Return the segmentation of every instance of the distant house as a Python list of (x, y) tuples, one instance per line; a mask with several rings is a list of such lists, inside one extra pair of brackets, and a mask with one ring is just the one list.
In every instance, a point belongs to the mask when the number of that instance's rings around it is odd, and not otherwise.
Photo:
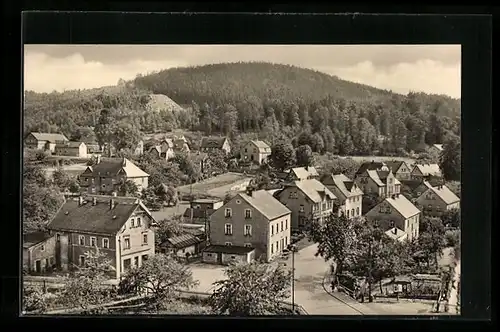
[(143, 171), (128, 159), (124, 158), (102, 158), (98, 157), (96, 165), (88, 166), (86, 170), (79, 176), (81, 186), (87, 188), (87, 192), (91, 194), (110, 194), (118, 192), (118, 187), (124, 182), (129, 180), (135, 183), (139, 192), (148, 187), (148, 181), (149, 175)]
[(47, 232), (34, 232), (23, 235), (23, 268), (29, 273), (35, 273), (40, 274), (46, 272), (55, 266), (55, 237)]
[(229, 140), (227, 137), (223, 137), (212, 136), (208, 137), (203, 137), (201, 141), (200, 147), (200, 151), (209, 153), (217, 150), (222, 151), (228, 156), (231, 152), (231, 148)]
[(191, 257), (198, 256), (203, 248), (204, 250), (205, 241), (194, 235), (188, 233), (168, 238), (167, 240), (160, 244), (160, 249), (162, 253), (172, 254), (179, 258), (183, 258), (187, 259)]
[(284, 188), (274, 194), (277, 199), (291, 211), (291, 221), (293, 229), (301, 229), (307, 226), (307, 222), (315, 222), (322, 223), (326, 218), (330, 216), (333, 210), (333, 201), (337, 198), (326, 186), (316, 179), (308, 179), (285, 184)]
[(428, 187), (416, 200), (416, 204), (422, 208), (424, 214), (431, 216), (438, 217), (448, 210), (460, 208), (460, 198), (453, 193), (446, 185), (440, 185), (435, 187), (433, 186)]
[(155, 254), (155, 235), (151, 227), (155, 223), (155, 219), (141, 201), (134, 198), (90, 195), (65, 202), (47, 228), (55, 235), (56, 266), (64, 271), (74, 266), (83, 266), (86, 261), (85, 252), (97, 249), (106, 255), (112, 262), (112, 274), (117, 279), (133, 266), (140, 266), (147, 259)]
[(28, 148), (40, 150), (46, 150), (51, 152), (55, 151), (56, 144), (59, 143), (68, 142), (69, 140), (65, 135), (61, 134), (32, 132), (25, 138), (24, 142), (26, 147)]
[(156, 158), (158, 158), (168, 160), (174, 157), (175, 155), (173, 142), (170, 140), (162, 140), (160, 143), (151, 147), (148, 152), (152, 154)]
[(88, 156), (88, 150), (87, 145), (83, 142), (76, 142), (68, 141), (70, 142), (57, 143), (55, 147), (55, 151), (54, 151), (56, 155), (67, 156), (77, 157), (82, 158), (87, 158)]
[(305, 166), (307, 167), (300, 167), (292, 168), (289, 172), (286, 178), (287, 181), (298, 181), (310, 179), (319, 179), (319, 174), (317, 171), (315, 167), (309, 167)]
[(434, 177), (442, 177), (442, 173), (439, 165), (434, 163), (435, 164), (419, 164), (415, 165), (411, 173), (411, 178), (415, 180), (419, 180), (428, 179)]
[(141, 139), (137, 144), (135, 148), (133, 150), (134, 155), (142, 155), (144, 152), (144, 143)]
[(410, 180), (411, 178), (411, 169), (406, 162), (402, 161), (387, 161), (389, 162), (385, 162), (385, 163), (389, 169), (391, 169), (396, 179), (400, 180)]
[(185, 210), (183, 217), (186, 222), (197, 224), (205, 224), (213, 212), (221, 207), (222, 207), (223, 203), (222, 199), (196, 199), (191, 201), (190, 207)]
[(103, 152), (103, 150), (98, 143), (86, 143), (87, 149), (87, 155), (88, 157), (93, 156), (93, 157), (102, 156)]
[[(418, 237), (419, 233), (419, 223), (421, 211), (402, 194), (393, 194), (382, 201), (366, 213), (366, 219), (371, 222), (377, 227), (379, 227), (385, 232), (392, 230), (395, 236), (402, 231), (407, 234), (407, 239), (412, 240)], [(398, 239), (401, 236), (397, 236)]]
[(243, 145), (240, 150), (241, 160), (245, 162), (250, 162), (255, 163), (260, 165), (268, 162), (268, 159), (271, 154), (271, 148), (268, 144), (263, 141), (257, 140), (252, 140)]
[(343, 174), (339, 174), (335, 175), (331, 174), (332, 175), (326, 175), (321, 178), (321, 182), (336, 196), (340, 203), (339, 213), (344, 213), (347, 218), (361, 215), (362, 207), (362, 200), (363, 192), (353, 181)]
[(380, 197), (385, 197), (396, 193), (400, 193), (401, 185), (400, 181), (396, 178), (389, 167), (384, 163), (378, 163), (373, 162), (362, 164), (360, 168), (356, 173), (355, 182), (360, 189), (362, 190), (364, 194), (375, 194)]
[(427, 152), (431, 155), (436, 159), (439, 158), (444, 149), (444, 145), (442, 144), (434, 144), (430, 146), (429, 146), (427, 150)]
[(416, 200), (419, 196), (429, 188), (430, 188), (434, 185), (438, 185), (442, 182), (440, 180), (438, 184), (437, 181), (415, 180), (403, 180), (402, 182), (401, 180), (402, 186), (401, 192), (407, 194), (412, 197), (412, 199)]
[(290, 240), (290, 223), (291, 211), (277, 200), (265, 190), (260, 190), (238, 194), (216, 211), (210, 216), (210, 246), (203, 251), (203, 261), (208, 263), (225, 264), (232, 262), (249, 262), (259, 257), (268, 262), (281, 254), (288, 245)]

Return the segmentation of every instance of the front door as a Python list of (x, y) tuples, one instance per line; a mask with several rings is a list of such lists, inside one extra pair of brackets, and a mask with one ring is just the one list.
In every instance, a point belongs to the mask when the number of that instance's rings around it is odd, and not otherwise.
[(36, 273), (40, 273), (42, 272), (41, 269), (41, 261), (39, 260), (38, 259), (35, 263), (35, 271)]
[(217, 260), (218, 264), (222, 264), (222, 255), (224, 254), (220, 253), (215, 254), (217, 255)]

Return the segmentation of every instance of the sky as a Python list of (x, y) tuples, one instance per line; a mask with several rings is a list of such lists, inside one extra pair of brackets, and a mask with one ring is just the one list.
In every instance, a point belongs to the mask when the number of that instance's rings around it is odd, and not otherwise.
[(171, 68), (228, 62), (249, 61), (261, 61), (293, 65), (316, 70), (339, 77), (343, 79), (405, 94), (411, 91), (448, 95), (455, 98), (461, 98), (461, 45), (24, 45), (24, 89), (39, 92), (47, 92), (91, 88), (114, 85), (121, 79), (128, 80), (133, 79), (136, 75)]

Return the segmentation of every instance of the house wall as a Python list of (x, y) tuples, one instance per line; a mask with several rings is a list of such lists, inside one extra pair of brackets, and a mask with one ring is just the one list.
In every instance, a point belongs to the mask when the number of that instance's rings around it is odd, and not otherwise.
[(230, 140), (226, 140), (223, 145), (222, 148), (226, 153), (226, 154), (230, 154), (231, 152), (231, 147), (229, 141)]
[(444, 212), (451, 209), (460, 207), (460, 202), (458, 202), (448, 205), (440, 198), (430, 189), (428, 189), (417, 198), (416, 202), (420, 208), (426, 215), (434, 217), (438, 217), (442, 216)]
[(178, 257), (185, 258), (187, 253), (189, 253), (190, 256), (196, 255), (197, 251), (196, 250), (196, 245), (192, 245), (181, 249), (175, 250), (174, 248), (175, 255)]
[(268, 229), (268, 244), (266, 256), (266, 260), (269, 261), (275, 257), (279, 256), (283, 253), (283, 249), (287, 248), (290, 243), (291, 229), (290, 220), (291, 222), (291, 214), (287, 214), (287, 215), (277, 218), (269, 222)]
[(372, 179), (367, 176), (361, 175), (356, 177), (354, 181), (359, 188), (366, 194), (374, 193), (378, 195), (379, 196), (384, 197), (386, 188), (384, 187), (379, 187), (377, 183)]
[(250, 262), (249, 258), (249, 254), (231, 254), (221, 253), (222, 257), (222, 263), (224, 264), (237, 263), (248, 263)]
[(406, 163), (403, 163), (395, 173), (395, 177), (399, 180), (407, 180), (411, 179), (411, 170)]
[(56, 265), (55, 257), (56, 259), (56, 254), (55, 237), (52, 237), (40, 243), (33, 246), (27, 250), (23, 250), (23, 264), (27, 264), (29, 272), (36, 273), (36, 262), (40, 261), (41, 270), (40, 273), (44, 273), (50, 268)]
[[(405, 218), (397, 211), (386, 201), (383, 201), (376, 206), (366, 214), (366, 219), (372, 222), (378, 221), (379, 227), (385, 231), (389, 230), (391, 227), (391, 221), (394, 221), (394, 226), (408, 233), (408, 239), (410, 240), (417, 237), (419, 232), (418, 226), (419, 226), (420, 213), (410, 218)], [(381, 212), (381, 208), (385, 209), (389, 208), (391, 212)]]
[(25, 146), (31, 149), (37, 149), (41, 150), (45, 149), (45, 145), (46, 141), (39, 141), (32, 135), (30, 135), (24, 140)]
[(55, 152), (58, 155), (67, 156), (71, 156), (83, 158), (87, 158), (87, 148), (85, 144), (81, 144), (78, 148), (72, 147), (56, 147)]
[(270, 151), (269, 153), (265, 152), (261, 152), (259, 148), (251, 142), (248, 142), (247, 144), (240, 149), (240, 153), (242, 161), (252, 162), (260, 165), (266, 162), (270, 154)]
[(122, 180), (130, 180), (135, 183), (139, 191), (148, 187), (148, 177), (128, 178), (124, 175), (110, 176), (106, 176), (94, 177), (90, 175), (81, 174), (80, 177), (80, 182), (82, 187), (86, 187), (88, 193), (93, 194), (108, 194), (114, 193)]
[[(362, 215), (362, 195), (354, 195), (356, 196), (347, 197), (342, 206), (341, 204), (341, 210), (345, 213), (346, 217), (348, 215), (349, 218), (360, 216)], [(347, 214), (347, 211), (349, 211), (349, 214)]]
[(219, 253), (202, 252), (202, 261), (206, 263), (208, 263), (217, 264), (218, 260), (218, 255), (222, 255)]

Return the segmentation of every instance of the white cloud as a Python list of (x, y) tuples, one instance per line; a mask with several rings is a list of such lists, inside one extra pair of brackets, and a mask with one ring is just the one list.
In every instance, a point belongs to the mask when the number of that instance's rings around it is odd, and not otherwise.
[(370, 61), (365, 61), (353, 66), (341, 68), (329, 67), (315, 68), (318, 70), (323, 71), (349, 81), (365, 84), (384, 89), (391, 90), (395, 92), (405, 94), (411, 91), (415, 91), (436, 94), (445, 94), (459, 99), (461, 95), (461, 65), (445, 65), (440, 62), (429, 60), (421, 60), (414, 63), (400, 63), (393, 66), (376, 68)]
[(147, 61), (137, 60), (131, 61), (125, 64), (115, 65), (104, 65), (103, 63), (94, 61), (86, 62), (81, 54), (76, 54), (63, 58), (52, 58), (42, 53), (31, 53), (25, 54), (24, 61), (24, 89), (40, 92), (45, 92), (92, 88), (111, 85), (115, 85), (120, 78), (127, 80), (132, 79), (139, 73), (147, 73), (157, 70), (186, 65), (183, 63), (168, 61)]
[[(24, 78), (25, 90), (33, 90), (39, 92), (64, 91), (62, 90), (92, 88), (116, 84), (120, 78), (127, 80), (132, 79), (139, 73), (145, 74), (149, 72), (174, 67), (188, 65), (187, 61), (163, 60), (135, 60), (122, 64), (110, 65), (94, 61), (86, 61), (81, 54), (76, 53), (64, 58), (52, 58), (43, 53), (31, 52), (25, 53), (24, 64)], [(338, 76), (343, 79), (360, 83), (405, 94), (411, 90), (439, 94), (445, 94), (455, 97), (460, 97), (461, 92), (460, 64), (452, 65), (433, 60), (421, 60), (411, 63), (400, 63), (390, 66), (375, 66), (369, 61), (364, 61), (355, 65), (338, 67), (334, 66), (315, 66), (314, 69)]]

